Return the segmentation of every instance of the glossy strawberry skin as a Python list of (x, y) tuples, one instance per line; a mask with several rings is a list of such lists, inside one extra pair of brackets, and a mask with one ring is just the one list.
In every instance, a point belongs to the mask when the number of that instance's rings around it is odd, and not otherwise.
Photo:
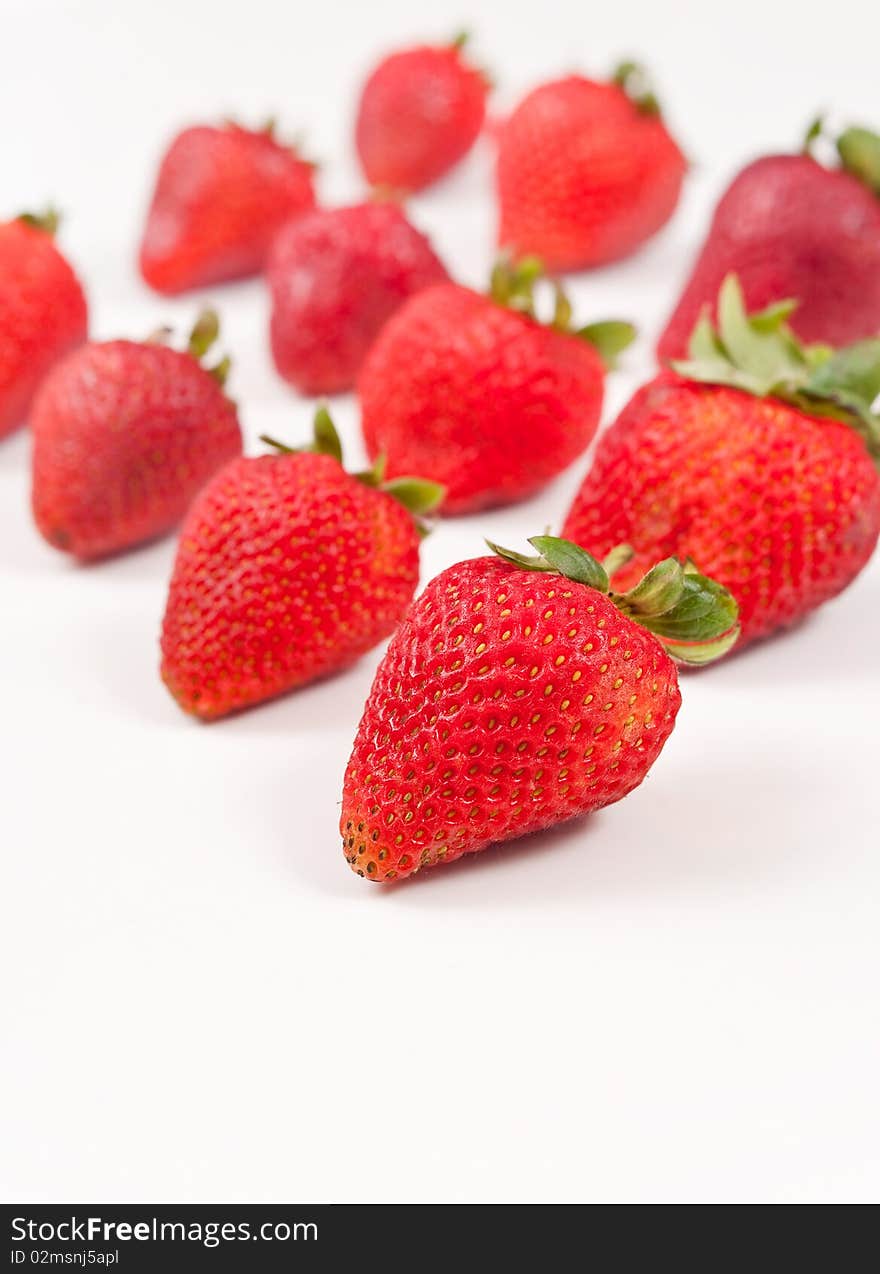
[(0, 225), (0, 439), (25, 422), (36, 389), (53, 364), (87, 338), (87, 303), (81, 287), (71, 267), (56, 247), (50, 234), (21, 220), (14, 220)]
[(352, 388), (367, 352), (386, 321), (405, 299), (429, 285), (447, 279), (446, 270), (425, 237), (415, 229), (395, 204), (369, 203), (345, 208), (312, 210), (279, 232), (269, 256), (267, 275), (272, 297), (271, 338), (273, 357), (279, 373), (303, 393), (315, 395), (343, 392)]
[(348, 666), (393, 631), (409, 604), (418, 581), (419, 539), (413, 518), (392, 496), (358, 482), (327, 455), (299, 454), (236, 459), (219, 472), (194, 503), (183, 528), (170, 586), (162, 633), (162, 676), (181, 708), (207, 721), (291, 690)]
[(523, 571), (495, 558), (480, 558), (450, 567), (428, 585), (393, 638), (373, 683), (345, 776), (340, 826), (346, 859), (357, 874), (376, 881), (390, 881), (595, 810), (623, 798), (643, 780), (671, 732), (680, 702), (675, 666), (654, 636), (621, 615), (607, 596), (557, 575)]
[(219, 466), (242, 450), (236, 410), (216, 380), (191, 356), (160, 345), (119, 340), (85, 345), (61, 362), (44, 382), (35, 402), (31, 420), (34, 440), (32, 505), (36, 524), (46, 541), (84, 561), (104, 557), (165, 533), (180, 520), (195, 493)]
[(880, 200), (860, 181), (843, 170), (828, 170), (806, 155), (767, 156), (750, 164), (738, 175), (719, 202), (706, 240), (687, 286), (657, 346), (660, 360), (685, 357), (691, 333), (705, 305), (713, 311), (722, 280), (732, 271), (738, 275), (749, 311), (757, 311), (776, 301), (791, 297), (800, 301), (789, 322), (803, 341), (844, 345), (880, 332)]
[(419, 191), (444, 175), (470, 150), (482, 127), (488, 86), (484, 76), (467, 64), (459, 48), (423, 46), (393, 54), (382, 61), (369, 78), (362, 91), (356, 125), (356, 147), (368, 183), (402, 192)]
[(313, 169), (292, 151), (276, 142), (268, 131), (250, 131), (231, 124), (221, 127), (200, 126), (186, 129), (175, 138), (162, 160), (140, 248), (140, 267), (144, 280), (158, 292), (169, 295), (257, 274), (263, 267), (274, 234), (288, 220), (314, 207)]
[(600, 557), (618, 543), (629, 543), (637, 552), (632, 562), (613, 579), (618, 590), (632, 586), (644, 569), (665, 556), (692, 557), (701, 571), (728, 587), (738, 602), (742, 629), (739, 646), (793, 623), (843, 590), (870, 558), (880, 533), (880, 478), (861, 439), (846, 423), (810, 417), (775, 399), (758, 399), (733, 389), (686, 382), (666, 372), (639, 391), (599, 441), (592, 466), (565, 521), (563, 534)]
[(544, 486), (584, 450), (598, 426), (604, 390), (604, 368), (596, 351), (585, 341), (543, 326), (466, 288), (448, 284), (426, 289), (407, 302), (386, 324), (367, 358), (359, 380), (364, 437), (371, 456), (386, 455), (389, 477), (423, 473), (447, 487), (442, 513), (461, 514), (521, 500)]
[(524, 99), (498, 131), (497, 185), (500, 215), (498, 244), (519, 254), (536, 254), (551, 271), (570, 271), (595, 266), (627, 256), (664, 225), (677, 205), (686, 168), (684, 157), (658, 115), (640, 111), (620, 87), (574, 76), (538, 87)]

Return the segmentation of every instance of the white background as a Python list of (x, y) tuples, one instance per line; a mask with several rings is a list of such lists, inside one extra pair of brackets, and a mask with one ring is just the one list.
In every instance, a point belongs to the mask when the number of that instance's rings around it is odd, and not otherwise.
[[(354, 877), (343, 860), (336, 826), (343, 768), (379, 650), (349, 674), (225, 723), (202, 727), (182, 716), (157, 678), (157, 635), (174, 540), (91, 569), (78, 568), (38, 540), (28, 513), (28, 441), (24, 433), (0, 445), (0, 605), (3, 1049), (0, 1188), (5, 1199), (60, 1201), (581, 1200), (876, 1201), (880, 1192), (877, 809), (879, 560), (844, 597), (794, 632), (684, 681), (680, 722), (649, 780), (621, 805), (583, 822), (384, 891)], [(252, 123), (272, 113), (324, 163), (319, 186), (327, 201), (353, 200), (362, 191), (349, 147), (354, 91), (385, 47), (472, 27), (475, 53), (497, 78), (496, 112), (536, 82), (576, 67), (601, 74), (621, 55), (638, 54), (654, 68), (670, 122), (695, 163), (681, 210), (667, 231), (628, 263), (577, 279), (573, 289), (583, 320), (618, 314), (638, 319), (645, 335), (610, 386), (607, 418), (651, 369), (650, 349), (721, 185), (740, 162), (765, 149), (794, 147), (817, 107), (879, 123), (877, 5), (838, 1), (824, 24), (801, 3), (440, 3), (351, 3), (40, 3), (3, 0), (1, 214), (55, 200), (67, 213), (61, 239), (88, 284), (95, 336), (145, 335), (164, 319), (189, 322), (197, 299), (168, 303), (147, 293), (132, 269), (143, 207), (164, 142), (179, 125), (233, 114)], [(257, 283), (214, 291), (236, 365), (231, 383), (250, 443), (262, 430), (301, 440), (312, 411), (276, 378), (267, 353), (265, 294)], [(485, 142), (449, 181), (412, 203), (412, 212), (463, 281), (481, 283), (492, 255), (491, 147)], [(423, 578), (480, 549), (482, 534), (515, 543), (562, 518), (587, 459), (527, 506), (443, 525), (425, 545)], [(354, 404), (334, 407), (354, 460), (360, 459)]]

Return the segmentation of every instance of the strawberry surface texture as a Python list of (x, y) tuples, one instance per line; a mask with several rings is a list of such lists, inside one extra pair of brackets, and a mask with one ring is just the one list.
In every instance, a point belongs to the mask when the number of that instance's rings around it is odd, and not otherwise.
[(207, 721), (268, 699), (347, 666), (392, 632), (412, 599), (419, 573), (419, 526), (412, 513), (395, 495), (344, 471), (337, 456), (305, 451), (236, 459), (219, 472), (195, 501), (183, 527), (169, 590), (162, 633), (162, 677), (182, 709)]

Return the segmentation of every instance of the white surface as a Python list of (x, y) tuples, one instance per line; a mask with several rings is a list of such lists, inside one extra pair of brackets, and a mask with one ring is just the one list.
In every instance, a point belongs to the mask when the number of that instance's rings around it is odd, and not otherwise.
[[(173, 540), (94, 569), (78, 569), (42, 544), (28, 520), (28, 439), (22, 434), (0, 446), (0, 603), (3, 1042), (0, 1195), (29, 1201), (610, 1200), (876, 1200), (880, 1194), (878, 860), (876, 801), (880, 560), (840, 599), (794, 633), (685, 681), (680, 723), (649, 780), (624, 803), (582, 823), (383, 892), (354, 877), (343, 860), (336, 826), (342, 771), (379, 651), (347, 675), (223, 724), (202, 728), (181, 716), (157, 678), (157, 636)], [(348, 151), (352, 93), (376, 51), (471, 24), (478, 54), (500, 82), (496, 111), (537, 80), (578, 65), (599, 72), (632, 51), (654, 66), (669, 118), (697, 163), (683, 208), (668, 231), (629, 263), (577, 280), (573, 290), (584, 317), (634, 316), (646, 336), (610, 389), (609, 415), (650, 369), (649, 351), (721, 181), (749, 153), (795, 144), (817, 105), (877, 123), (877, 5), (839, 2), (826, 30), (798, 3), (436, 4), (421, 25), (410, 3), (52, 4), (5, 0), (0, 117), (7, 121), (0, 172), (3, 214), (54, 198), (68, 214), (62, 238), (88, 283), (97, 337), (148, 333), (161, 319), (189, 320), (197, 301), (163, 302), (140, 286), (132, 267), (142, 205), (167, 134), (182, 123), (232, 112), (251, 122), (273, 112), (324, 161), (323, 196), (350, 200), (361, 189)], [(265, 430), (298, 439), (311, 414), (275, 377), (267, 355), (265, 296), (256, 284), (217, 291), (248, 439)], [(490, 261), (492, 213), (488, 146), (412, 208), (463, 280), (480, 282)], [(587, 459), (528, 506), (442, 526), (425, 546), (423, 578), (479, 548), (482, 534), (512, 542), (560, 520)], [(356, 413), (348, 401), (335, 409), (356, 459)]]

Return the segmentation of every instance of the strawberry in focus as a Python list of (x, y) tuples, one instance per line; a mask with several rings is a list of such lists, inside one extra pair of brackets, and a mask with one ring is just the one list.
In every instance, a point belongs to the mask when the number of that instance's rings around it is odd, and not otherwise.
[(24, 215), (0, 225), (0, 439), (25, 422), (36, 389), (52, 365), (87, 338), (87, 302), (76, 276), (52, 239), (59, 223), (56, 214), (49, 212), (41, 216)]
[(629, 62), (619, 68), (611, 84), (574, 76), (542, 85), (525, 98), (498, 130), (497, 185), (500, 218), (497, 242), (516, 256), (536, 254), (550, 271), (572, 271), (603, 264), (628, 256), (666, 223), (677, 205), (686, 169), (685, 159), (664, 123), (641, 68)]
[(376, 674), (345, 775), (340, 826), (346, 859), (358, 875), (374, 881), (392, 881), (590, 812), (623, 798), (643, 781), (673, 728), (680, 698), (674, 659), (702, 663), (724, 654), (737, 638), (736, 606), (727, 592), (674, 559), (660, 563), (626, 594), (611, 592), (609, 578), (627, 554), (618, 549), (604, 565), (567, 541), (545, 536), (531, 540), (539, 556), (527, 557), (491, 546), (497, 555), (458, 563), (431, 581), (398, 629)]
[(186, 129), (175, 138), (162, 160), (140, 248), (140, 267), (143, 278), (156, 291), (169, 295), (255, 275), (262, 270), (273, 236), (284, 223), (314, 206), (313, 165), (303, 160), (293, 148), (279, 143), (270, 125), (254, 132), (229, 122), (221, 127), (199, 126)]
[(182, 709), (208, 721), (287, 692), (348, 666), (392, 632), (411, 601), (418, 580), (421, 515), (430, 511), (443, 493), (435, 484), (414, 479), (385, 483), (380, 467), (363, 474), (348, 474), (342, 466), (340, 442), (325, 409), (319, 409), (315, 421), (315, 442), (310, 448), (297, 453), (267, 438), (277, 454), (238, 458), (223, 468), (196, 498), (183, 527), (169, 590), (162, 632), (162, 678)]
[(242, 450), (236, 407), (223, 391), (228, 359), (209, 369), (200, 364), (218, 334), (217, 316), (207, 311), (194, 326), (187, 351), (180, 352), (160, 342), (168, 333), (146, 342), (119, 340), (84, 345), (59, 364), (44, 381), (32, 411), (33, 453), (32, 506), (37, 527), (50, 544), (84, 561), (107, 556), (164, 534), (179, 521), (195, 493), (219, 466)]
[(640, 389), (598, 443), (594, 461), (564, 524), (563, 535), (600, 554), (622, 539), (635, 549), (633, 561), (620, 575), (624, 584), (659, 555), (692, 556), (702, 568), (729, 588), (739, 604), (743, 644), (791, 624), (845, 589), (870, 559), (880, 532), (880, 419), (870, 407), (880, 390), (880, 340), (863, 341), (834, 353), (827, 347), (802, 347), (785, 323), (793, 303), (782, 303), (748, 318), (735, 275), (721, 287), (718, 332), (705, 315), (693, 332), (689, 358)]
[(365, 176), (371, 185), (402, 193), (416, 192), (438, 180), (463, 158), (477, 139), (483, 123), (489, 84), (484, 74), (468, 64), (463, 54), (465, 36), (444, 47), (421, 46), (389, 55), (374, 70), (362, 90), (356, 122), (356, 147)]
[(390, 476), (413, 472), (428, 473), (447, 488), (441, 513), (460, 514), (519, 501), (543, 487), (585, 449), (598, 426), (603, 397), (605, 366), (635, 335), (631, 325), (613, 321), (573, 329), (570, 303), (557, 287), (553, 323), (546, 325), (537, 320), (534, 290), (541, 264), (528, 258), (515, 267), (500, 262), (493, 272), (491, 293), (487, 296), (449, 282), (428, 288), (406, 302), (382, 329), (366, 360), (358, 382), (364, 437), (370, 456), (385, 455)]
[(352, 388), (368, 350), (383, 325), (405, 299), (427, 286), (447, 279), (447, 272), (426, 238), (413, 227), (399, 207), (389, 203), (367, 203), (351, 207), (313, 210), (288, 225), (277, 235), (268, 259), (267, 276), (272, 298), (271, 341), (274, 360), (279, 373), (304, 394), (335, 394)]
[[(861, 128), (850, 128), (837, 139), (840, 167), (826, 168), (809, 153), (765, 156), (747, 165), (733, 181), (717, 205), (708, 234), (685, 289), (657, 346), (661, 361), (685, 357), (690, 335), (705, 305), (714, 304), (723, 280), (730, 272), (738, 275), (749, 311), (762, 309), (781, 297), (797, 296), (800, 304), (791, 317), (791, 327), (802, 340), (841, 346), (880, 332), (880, 136)], [(807, 142), (813, 141), (819, 125), (813, 125)]]

